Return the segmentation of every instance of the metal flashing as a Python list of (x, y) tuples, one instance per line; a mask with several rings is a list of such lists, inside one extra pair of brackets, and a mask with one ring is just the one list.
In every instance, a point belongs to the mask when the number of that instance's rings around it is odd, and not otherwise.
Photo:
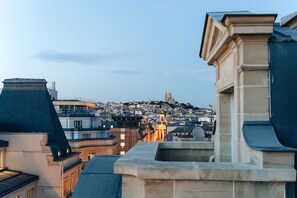
[(244, 138), (249, 147), (253, 148), (253, 149), (262, 151), (279, 152), (296, 152), (297, 150), (297, 149), (292, 148), (283, 146), (279, 141), (277, 137), (274, 129), (270, 121), (244, 121), (242, 129)]

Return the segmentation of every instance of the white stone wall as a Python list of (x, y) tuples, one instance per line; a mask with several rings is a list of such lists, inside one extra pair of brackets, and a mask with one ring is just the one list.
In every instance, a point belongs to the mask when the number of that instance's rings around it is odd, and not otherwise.
[(75, 128), (74, 125), (74, 121), (78, 121), (81, 120), (82, 122), (82, 128), (96, 128), (100, 126), (101, 122), (98, 117), (59, 117), (60, 122), (62, 126), (62, 128)]

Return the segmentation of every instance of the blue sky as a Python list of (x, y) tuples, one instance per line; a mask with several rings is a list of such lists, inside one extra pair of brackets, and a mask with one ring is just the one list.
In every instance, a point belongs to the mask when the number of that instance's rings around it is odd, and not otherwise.
[(59, 98), (81, 97), (103, 102), (112, 101), (130, 101), (164, 99), (165, 91), (170, 91), (178, 102), (189, 102), (200, 107), (204, 107), (215, 104), (215, 70), (198, 57), (204, 23), (205, 13), (211, 11), (248, 10), (255, 13), (279, 13), (278, 22), (281, 17), (296, 11), (297, 1), (289, 0), (280, 1), (276, 0), (225, 1), (213, 0), (98, 0), (81, 1), (69, 0), (60, 1), (55, 0), (0, 0), (0, 81), (9, 78), (45, 78), (50, 83), (55, 80), (59, 94)]

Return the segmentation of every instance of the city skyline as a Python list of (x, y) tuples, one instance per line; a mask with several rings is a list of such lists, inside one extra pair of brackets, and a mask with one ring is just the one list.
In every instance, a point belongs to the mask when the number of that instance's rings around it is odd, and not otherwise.
[(199, 57), (199, 49), (204, 21), (205, 13), (209, 11), (219, 11), (248, 10), (255, 13), (278, 13), (277, 22), (282, 17), (295, 11), (297, 3), (292, 1), (276, 2), (266, 0), (258, 1), (241, 2), (228, 0), (223, 2), (211, 1), (172, 1), (168, 0), (158, 1), (139, 1), (135, 0), (121, 1), (91, 1), (87, 2), (79, 1), (7, 1), (0, 1), (0, 24), (1, 28), (0, 37), (0, 80), (11, 78), (43, 78), (47, 80), (49, 86), (52, 81), (57, 82), (56, 87), (59, 92), (59, 98), (80, 97), (102, 102), (114, 101), (119, 102), (150, 100), (164, 100), (165, 91), (170, 91), (178, 102), (189, 103), (199, 107), (206, 107), (210, 104), (215, 105), (215, 69), (206, 65)]

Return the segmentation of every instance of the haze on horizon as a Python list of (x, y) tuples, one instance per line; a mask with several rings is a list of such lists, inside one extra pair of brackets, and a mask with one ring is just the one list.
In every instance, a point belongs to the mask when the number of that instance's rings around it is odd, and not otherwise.
[(77, 1), (29, 0), (25, 1), (11, 0), (0, 0), (0, 7), (0, 80), (11, 78), (44, 78), (50, 83), (55, 80), (59, 94), (59, 98), (80, 97), (102, 102), (113, 101), (123, 102), (149, 100), (164, 100), (165, 91), (170, 91), (177, 101), (192, 104), (199, 107), (206, 107), (211, 104), (215, 106), (215, 70), (199, 58), (199, 52), (203, 30), (205, 15), (207, 11), (221, 11), (248, 10), (255, 13), (275, 13), (279, 16), (277, 20), (295, 11), (297, 2), (290, 0), (279, 1), (263, 0), (240, 1), (228, 0), (223, 1), (211, 0), (205, 1), (189, 0), (185, 1), (177, 0), (155, 0), (151, 1), (137, 0), (119, 0)]

